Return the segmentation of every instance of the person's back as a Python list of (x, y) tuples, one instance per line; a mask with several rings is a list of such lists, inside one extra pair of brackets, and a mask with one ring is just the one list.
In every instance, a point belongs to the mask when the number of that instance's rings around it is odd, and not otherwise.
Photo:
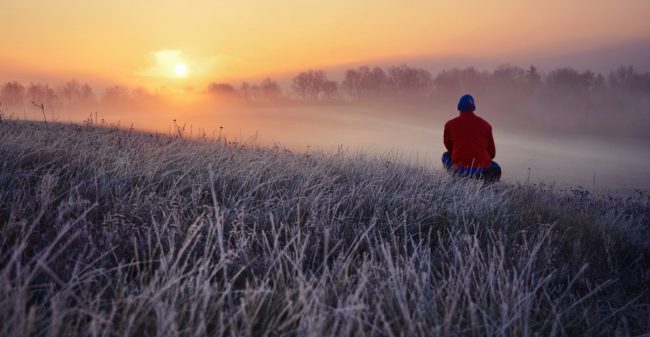
[(453, 166), (458, 168), (471, 167), (475, 167), (488, 168), (495, 155), (495, 147), (492, 135), (491, 126), (484, 120), (476, 115), (472, 112), (461, 112), (459, 116), (449, 121), (445, 125), (444, 142), (447, 150), (451, 152)]
[(448, 151), (443, 156), (443, 164), (448, 170), (463, 174), (467, 174), (492, 180), (498, 180), (501, 174), (499, 165), (492, 161), (496, 154), (496, 150), (492, 133), (492, 128), (489, 123), (480, 117), (476, 116), (474, 112), (476, 106), (473, 98), (469, 95), (465, 95), (459, 100), (458, 109), (461, 115), (445, 123), (444, 136), (444, 144)]

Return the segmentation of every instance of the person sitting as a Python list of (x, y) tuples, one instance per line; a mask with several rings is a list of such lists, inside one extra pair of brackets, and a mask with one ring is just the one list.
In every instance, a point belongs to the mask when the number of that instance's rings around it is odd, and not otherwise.
[(491, 125), (486, 121), (474, 113), (476, 106), (474, 98), (470, 95), (465, 95), (460, 98), (458, 105), (459, 116), (446, 122), (444, 130), (444, 144), (447, 150), (442, 156), (443, 166), (450, 172), (457, 175), (481, 179), (492, 182), (499, 181), (501, 174), (501, 168), (494, 160), (496, 152)]

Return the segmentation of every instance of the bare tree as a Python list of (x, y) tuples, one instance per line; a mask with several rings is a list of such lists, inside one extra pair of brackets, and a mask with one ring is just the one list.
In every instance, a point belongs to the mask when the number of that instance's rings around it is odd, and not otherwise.
[(345, 93), (350, 98), (357, 98), (365, 96), (372, 96), (384, 92), (388, 83), (388, 78), (384, 71), (380, 67), (376, 67), (371, 70), (368, 66), (362, 66), (355, 70), (351, 69), (346, 71), (344, 79), (341, 85), (341, 87)]
[(95, 102), (95, 96), (93, 91), (91, 87), (87, 84), (82, 84), (75, 79), (73, 79), (65, 83), (60, 89), (60, 96), (64, 101), (65, 104), (70, 105), (86, 105)]
[(53, 89), (46, 84), (31, 83), (27, 90), (27, 96), (29, 101), (39, 102), (49, 109), (53, 109), (58, 101), (58, 97)]
[(643, 73), (637, 72), (634, 67), (620, 67), (616, 70), (610, 73), (607, 81), (610, 87), (616, 90), (625, 90), (638, 93), (646, 93), (650, 92), (650, 73)]
[(5, 83), (0, 91), (0, 101), (4, 102), (5, 106), (16, 108), (20, 108), (24, 107), (25, 97), (25, 87), (18, 82), (14, 81)]
[(299, 73), (296, 77), (293, 78), (291, 88), (303, 99), (310, 99), (314, 100), (317, 99), (319, 93), (323, 90), (323, 86), (327, 79), (326, 75), (323, 71), (319, 70), (311, 70)]
[(526, 72), (525, 77), (526, 81), (531, 85), (535, 87), (537, 87), (541, 84), (542, 80), (541, 74), (540, 74), (535, 66), (531, 65)]
[(215, 82), (208, 85), (208, 92), (214, 95), (223, 96), (233, 96), (237, 94), (237, 90), (231, 85), (227, 83), (217, 83)]
[(139, 102), (144, 102), (151, 101), (155, 99), (155, 95), (153, 94), (147, 89), (143, 87), (137, 87), (132, 90), (131, 91), (130, 95), (133, 100)]
[(265, 99), (273, 100), (277, 99), (282, 96), (282, 91), (278, 83), (274, 82), (269, 78), (265, 78), (260, 84), (260, 91), (262, 95)]
[(242, 82), (242, 84), (240, 87), (240, 93), (242, 97), (246, 100), (251, 99), (251, 85), (247, 82)]
[(338, 91), (338, 83), (335, 81), (325, 81), (322, 86), (322, 92), (324, 99), (329, 100), (333, 100), (337, 97)]
[(362, 75), (359, 70), (349, 69), (345, 73), (344, 79), (342, 82), (341, 86), (344, 91), (350, 98), (354, 98), (359, 96), (359, 91)]
[(119, 86), (114, 86), (107, 89), (104, 93), (102, 97), (102, 102), (109, 105), (129, 103), (131, 100), (131, 96), (129, 90), (123, 87)]
[(555, 95), (559, 96), (574, 97), (581, 99), (587, 95), (595, 82), (596, 77), (594, 73), (590, 71), (580, 72), (575, 69), (569, 67), (556, 69), (548, 74), (545, 83), (546, 89)]
[(481, 72), (472, 67), (464, 69), (455, 68), (450, 70), (445, 70), (439, 73), (434, 80), (435, 88), (434, 93), (439, 97), (455, 97), (470, 92), (476, 95), (480, 95), (485, 89), (490, 78), (489, 72)]
[(405, 92), (416, 93), (425, 91), (431, 88), (434, 82), (431, 73), (423, 69), (409, 67), (405, 65), (391, 67), (388, 72), (389, 81), (395, 89), (401, 92)]

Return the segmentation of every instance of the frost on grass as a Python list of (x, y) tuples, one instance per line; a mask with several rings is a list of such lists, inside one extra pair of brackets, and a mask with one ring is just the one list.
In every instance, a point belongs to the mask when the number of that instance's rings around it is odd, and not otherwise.
[(454, 180), (435, 170), (398, 164), (395, 159), (348, 153), (294, 153), (281, 148), (267, 148), (215, 139), (184, 139), (181, 132), (175, 136), (141, 133), (109, 127), (30, 123), (3, 120), (0, 125), (0, 335), (6, 336), (523, 336), (638, 335), (650, 331), (650, 201), (644, 192), (628, 197), (593, 196), (583, 190), (558, 190), (550, 187), (500, 184), (486, 186), (473, 181)]

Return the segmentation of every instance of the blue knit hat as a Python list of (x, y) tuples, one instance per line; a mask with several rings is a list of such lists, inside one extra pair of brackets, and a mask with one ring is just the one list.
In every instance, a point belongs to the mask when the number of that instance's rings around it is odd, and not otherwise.
[(462, 112), (472, 112), (474, 111), (476, 107), (474, 99), (472, 96), (467, 94), (461, 97), (458, 103), (458, 110)]

